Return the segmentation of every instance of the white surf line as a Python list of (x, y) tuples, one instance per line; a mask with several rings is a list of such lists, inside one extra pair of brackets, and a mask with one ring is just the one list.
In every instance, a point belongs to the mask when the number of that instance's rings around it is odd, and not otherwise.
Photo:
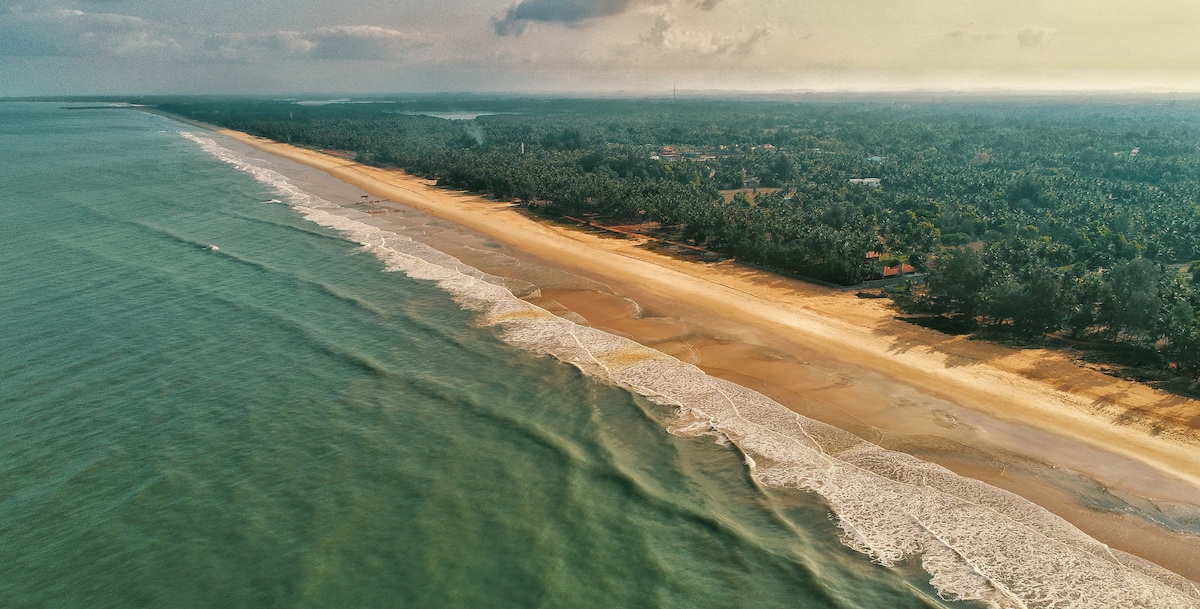
[[(924, 472), (922, 488), (927, 488), (953, 502), (962, 502), (984, 510), (1024, 530), (1031, 532), (1051, 544), (1062, 547), (1072, 552), (1082, 551), (1095, 556), (1092, 552), (1071, 545), (1052, 537), (989, 506), (947, 492), (937, 487), (925, 484)], [(909, 515), (918, 526), (960, 557), (975, 572), (995, 586), (1000, 591), (1025, 607), (1024, 603), (1001, 583), (986, 574), (960, 549), (946, 541), (918, 518), (904, 510), (905, 514)], [(816, 447), (815, 451), (830, 469), (836, 468), (833, 461), (849, 466), (861, 472), (888, 482), (905, 486), (917, 486), (907, 482), (891, 479), (847, 461), (827, 455), (819, 443), (804, 428), (797, 415), (797, 424), (800, 430)], [(713, 388), (723, 397), (741, 420), (772, 435), (778, 436), (781, 434), (743, 416), (733, 399), (718, 387)], [(1145, 577), (1144, 573), (1128, 567), (1117, 558), (1106, 544), (1100, 544), (1112, 558), (1114, 564), (1123, 570), (1141, 577)], [(808, 448), (794, 439), (786, 436), (787, 440), (801, 447)], [(857, 439), (861, 443), (870, 444), (864, 440)]]
[(971, 568), (974, 572), (987, 581), (999, 592), (1011, 601), (1017, 604), (1020, 609), (1028, 609), (1028, 605), (1021, 598), (1006, 587), (981, 571), (979, 567), (968, 557), (952, 544), (944, 539), (934, 531), (930, 529), (918, 519), (914, 517), (912, 522), (924, 530), (947, 549), (956, 555)]
[(579, 347), (592, 361), (605, 370), (606, 374), (613, 376), (610, 369), (592, 354), (592, 352), (585, 347), (579, 339), (575, 332), (573, 326), (567, 329), (572, 338)]
[[(1083, 602), (1085, 606), (1096, 606), (1096, 595), (1135, 602), (1139, 594), (1124, 587), (1112, 588), (1117, 582), (1101, 579), (1110, 568), (1126, 575), (1118, 580), (1156, 598), (1155, 608), (1169, 602), (1173, 605), (1196, 607), (1183, 591), (1148, 573), (1132, 569), (1120, 562), (1113, 563), (1098, 556), (1089, 548), (1104, 547), (1111, 555), (1111, 550), (1035, 504), (994, 487), (960, 476), (933, 464), (882, 448), (849, 434), (845, 438), (854, 440), (840, 458), (829, 455), (802, 422), (807, 421), (818, 429), (828, 428), (834, 434), (845, 433), (792, 412), (761, 394), (705, 374), (696, 367), (629, 340), (565, 320), (516, 297), (508, 290), (486, 280), (486, 275), (448, 255), (407, 238), (394, 247), (383, 247), (385, 231), (354, 218), (324, 211), (336, 206), (297, 188), (278, 173), (229, 158), (235, 154), (207, 140), (186, 134), (210, 153), (298, 200), (294, 208), (311, 221), (340, 231), (365, 247), (383, 254), (390, 270), (402, 270), (414, 278), (434, 281), (448, 291), (462, 306), (484, 314), (486, 324), (502, 326), (513, 344), (532, 351), (550, 354), (567, 363), (575, 363), (560, 341), (554, 339), (554, 329), (566, 329), (576, 346), (605, 371), (601, 377), (652, 399), (665, 398), (700, 419), (709, 421), (709, 428), (731, 440), (746, 457), (756, 478), (758, 470), (751, 453), (758, 452), (768, 456), (780, 450), (782, 460), (767, 473), (773, 486), (797, 486), (823, 495), (839, 513), (838, 519), (857, 533), (859, 544), (856, 549), (882, 561), (897, 561), (908, 556), (925, 552), (920, 537), (901, 536), (888, 540), (886, 528), (875, 532), (870, 526), (851, 526), (852, 515), (866, 508), (869, 512), (888, 506), (858, 503), (860, 498), (844, 496), (847, 488), (838, 484), (853, 483), (856, 476), (846, 477), (844, 473), (869, 474), (863, 481), (873, 480), (884, 485), (877, 490), (896, 497), (908, 496), (906, 488), (928, 488), (943, 502), (927, 501), (917, 506), (928, 509), (945, 525), (954, 506), (981, 508), (977, 515), (964, 514), (984, 521), (984, 530), (970, 532), (986, 534), (991, 531), (1003, 536), (1007, 530), (1036, 551), (1038, 539), (1051, 542), (1048, 548), (1061, 548), (1049, 553), (1051, 560), (1060, 560), (1063, 567), (1075, 562), (1093, 575), (1089, 578), (1062, 577), (1041, 583), (1027, 580), (1033, 575), (1027, 567), (1007, 572), (1006, 576), (1030, 585), (1029, 593), (1036, 599), (1059, 603)], [(941, 591), (953, 594), (959, 598), (979, 600), (998, 607), (999, 598), (990, 598), (987, 589), (1003, 594), (1004, 585), (982, 574), (981, 567), (964, 552), (973, 546), (957, 547), (930, 530), (927, 523), (913, 516), (904, 505), (895, 505), (898, 514), (906, 517), (942, 548), (958, 556), (958, 560), (947, 560), (947, 556), (923, 555), (922, 564), (933, 577), (932, 583)], [(667, 392), (639, 385), (636, 378), (648, 376), (649, 381), (676, 387), (689, 375), (696, 375), (703, 389), (716, 392), (728, 403), (734, 417), (732, 426), (703, 409), (703, 393), (696, 396), (700, 401), (691, 406)], [(806, 439), (816, 445), (816, 450), (807, 447), (795, 436), (780, 432), (747, 418), (738, 404), (722, 387), (736, 388), (748, 405), (761, 409), (763, 416), (788, 413)], [(926, 469), (946, 478), (940, 483), (956, 486), (967, 496), (994, 492), (997, 505), (1004, 505), (1050, 531), (1057, 531), (1066, 536), (1060, 540), (993, 507), (928, 484)], [(605, 364), (587, 346), (577, 330), (607, 347), (600, 352), (632, 352), (643, 356), (635, 363), (624, 363), (614, 369)], [(882, 465), (895, 469), (895, 479), (876, 472), (844, 457), (863, 459), (884, 458)], [(1079, 590), (1062, 587), (1104, 581), (1110, 584), (1097, 589)], [(429, 260), (399, 249), (405, 242), (435, 258)], [(963, 580), (956, 562), (984, 581)], [(919, 472), (923, 478), (921, 486), (904, 481), (905, 474)], [(811, 462), (796, 457), (814, 456), (825, 466), (811, 471)], [(684, 373), (683, 377), (667, 378), (665, 369), (651, 368), (653, 363), (663, 364), (676, 375)], [(885, 509), (875, 527), (888, 526), (889, 519)], [(728, 433), (742, 425), (751, 435)], [(788, 445), (809, 449), (796, 454), (787, 449)], [(977, 540), (985, 544), (1003, 542), (1002, 538)], [(1035, 534), (1027, 541), (1021, 540), (1020, 531)], [(774, 446), (761, 441), (778, 442), (781, 436), (787, 440)], [(748, 448), (736, 442), (739, 437), (750, 443)], [(1008, 523), (1005, 527), (997, 527), (987, 522)], [(1189, 582), (1189, 587), (1196, 592), (1196, 584)], [(878, 534), (884, 537), (870, 543)], [(630, 360), (628, 354), (619, 361)], [(398, 261), (406, 264), (392, 267)], [(1068, 539), (1083, 545), (1072, 545)], [(1093, 595), (1080, 598), (1081, 593)], [(516, 334), (522, 331), (534, 334)]]

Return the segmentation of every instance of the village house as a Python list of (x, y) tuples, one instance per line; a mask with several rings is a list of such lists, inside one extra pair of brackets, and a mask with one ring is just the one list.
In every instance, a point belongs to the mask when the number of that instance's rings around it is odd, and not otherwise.
[(888, 266), (883, 269), (883, 278), (888, 278), (897, 277), (906, 274), (910, 274), (915, 272), (915, 268), (905, 263), (901, 263), (900, 265), (894, 266)]

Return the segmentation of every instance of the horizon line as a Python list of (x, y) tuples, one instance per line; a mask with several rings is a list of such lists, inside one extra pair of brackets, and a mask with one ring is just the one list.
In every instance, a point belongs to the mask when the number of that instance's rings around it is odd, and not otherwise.
[(464, 96), (481, 97), (585, 99), (647, 99), (676, 97), (693, 100), (741, 97), (761, 98), (810, 97), (892, 97), (951, 95), (955, 96), (1012, 98), (1016, 97), (1059, 98), (1101, 97), (1108, 98), (1131, 97), (1145, 98), (1170, 96), (1200, 99), (1200, 88), (1184, 90), (1161, 87), (1036, 89), (997, 87), (947, 88), (811, 89), (728, 89), (712, 88), (645, 90), (617, 89), (605, 91), (585, 91), (573, 92), (554, 90), (499, 91), (471, 90), (350, 92), (344, 91), (283, 92), (275, 93), (226, 92), (222, 93), (202, 92), (181, 93), (153, 92), (114, 94), (106, 93), (83, 93), (0, 96), (0, 101), (69, 101), (100, 100), (115, 101), (136, 98), (246, 98), (279, 100), (325, 98), (354, 98)]

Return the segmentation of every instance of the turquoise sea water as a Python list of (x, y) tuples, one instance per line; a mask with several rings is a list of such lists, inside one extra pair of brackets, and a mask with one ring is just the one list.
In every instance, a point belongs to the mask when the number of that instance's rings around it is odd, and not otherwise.
[(751, 480), (741, 455), (731, 445), (666, 433), (668, 411), (641, 398), (589, 379), (570, 366), (511, 347), (433, 284), (394, 273), (360, 247), (273, 200), (278, 194), (179, 136), (186, 126), (133, 110), (67, 110), (52, 104), (0, 104), (0, 607), (939, 607), (918, 567), (883, 568), (840, 544), (826, 507), (815, 494), (760, 488)]

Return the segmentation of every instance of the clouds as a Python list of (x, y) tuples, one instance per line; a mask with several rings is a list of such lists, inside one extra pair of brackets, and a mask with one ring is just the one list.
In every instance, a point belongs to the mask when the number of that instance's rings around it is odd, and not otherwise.
[[(522, 0), (507, 9), (501, 16), (493, 17), (491, 21), (495, 33), (499, 36), (518, 36), (523, 34), (528, 24), (534, 22), (552, 23), (570, 26), (581, 24), (592, 20), (620, 15), (638, 6), (650, 6), (679, 4), (670, 0)], [(723, 0), (687, 0), (684, 4), (705, 11), (711, 11), (720, 4)]]
[(544, 22), (564, 24), (576, 24), (587, 20), (618, 15), (629, 9), (634, 0), (523, 0), (508, 8), (502, 17), (493, 17), (492, 24), (497, 35), (502, 36), (520, 35), (524, 32), (526, 25), (530, 22)]
[(425, 38), (418, 34), (407, 33), (372, 25), (353, 25), (319, 28), (311, 32), (306, 38), (312, 45), (308, 54), (315, 59), (358, 60), (394, 60), (404, 58), (411, 50), (427, 45)]
[(1020, 47), (1025, 48), (1035, 48), (1041, 45), (1044, 40), (1052, 36), (1053, 32), (1041, 28), (1027, 27), (1018, 32), (1016, 36)]
[(218, 33), (206, 37), (203, 42), (203, 48), (209, 56), (229, 60), (245, 60), (257, 57), (275, 57), (292, 58), (307, 57), (315, 44), (303, 36), (302, 32), (288, 31), (277, 31), (275, 32), (245, 33)]
[(177, 51), (180, 46), (163, 25), (137, 17), (110, 13), (91, 13), (75, 9), (59, 9), (28, 13), (12, 9), (0, 16), (0, 55), (32, 57), (52, 56), (71, 57), (102, 55), (118, 57), (134, 57), (160, 55)]
[(290, 59), (387, 61), (403, 59), (413, 51), (429, 44), (424, 36), (373, 25), (340, 25), (316, 28), (306, 31), (289, 31), (200, 33), (135, 16), (60, 8), (29, 12), (11, 9), (0, 13), (0, 56), (21, 57), (80, 57), (147, 58), (163, 60), (197, 58), (244, 61), (260, 59)]
[(660, 14), (649, 32), (641, 37), (640, 41), (643, 45), (664, 53), (673, 55), (699, 57), (729, 56), (744, 56), (749, 54), (772, 35), (772, 28), (765, 26), (758, 26), (749, 31), (742, 29), (733, 34), (717, 32), (706, 33), (677, 27), (674, 19), (668, 14)]
[(1001, 4), (979, 0), (495, 0), (254, 0), (208, 0), (188, 3), (157, 0), (0, 0), (0, 94), (36, 93), (40, 83), (91, 82), (81, 93), (118, 89), (124, 92), (159, 86), (182, 92), (342, 90), (485, 90), (554, 92), (659, 91), (665, 81), (696, 89), (826, 89), (1097, 86), (1122, 87), (1151, 83), (1171, 89), (1200, 87), (1200, 17), (1193, 0), (1096, 3), (1091, 0), (1011, 0)]
[(212, 56), (220, 59), (246, 61), (275, 58), (356, 61), (391, 61), (405, 59), (412, 51), (428, 45), (424, 36), (371, 25), (346, 25), (313, 29), (309, 32), (285, 31), (250, 33), (224, 33), (209, 35), (204, 42), (204, 50)]
[(1056, 32), (1050, 29), (1031, 26), (1027, 26), (1015, 33), (1008, 31), (977, 32), (958, 29), (947, 32), (944, 37), (951, 40), (964, 40), (974, 42), (998, 42), (1006, 44), (1011, 44), (1015, 41), (1018, 46), (1023, 49), (1031, 49), (1039, 47), (1044, 43), (1053, 39)]

